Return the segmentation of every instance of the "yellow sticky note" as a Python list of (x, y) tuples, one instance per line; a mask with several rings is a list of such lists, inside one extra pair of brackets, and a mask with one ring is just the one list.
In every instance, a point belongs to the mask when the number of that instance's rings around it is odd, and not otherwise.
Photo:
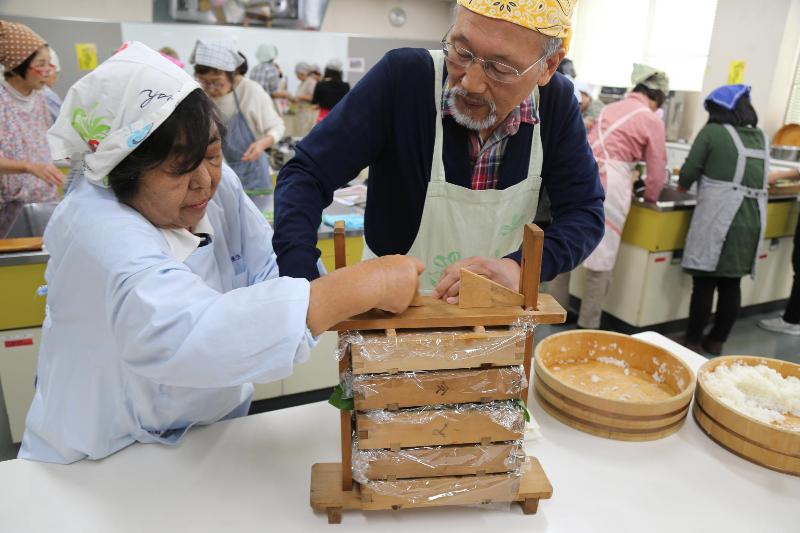
[(97, 51), (96, 44), (92, 43), (76, 43), (75, 47), (78, 65), (79, 70), (85, 71), (94, 70), (97, 66)]
[(744, 82), (745, 61), (741, 60), (735, 60), (730, 63), (728, 78), (727, 82), (730, 86), (730, 84), (740, 84)]

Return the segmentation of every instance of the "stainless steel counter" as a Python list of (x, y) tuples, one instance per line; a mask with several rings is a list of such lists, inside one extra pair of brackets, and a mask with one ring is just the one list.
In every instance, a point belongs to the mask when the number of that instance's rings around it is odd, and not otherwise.
[[(647, 209), (662, 212), (688, 209), (692, 209), (697, 203), (697, 199), (696, 195), (685, 192), (681, 192), (671, 186), (665, 186), (661, 193), (657, 202), (655, 203), (645, 201), (643, 197), (634, 196), (632, 205), (637, 205)], [(777, 195), (769, 194), (768, 202), (787, 201), (797, 201), (799, 196), (795, 194), (785, 195)]]

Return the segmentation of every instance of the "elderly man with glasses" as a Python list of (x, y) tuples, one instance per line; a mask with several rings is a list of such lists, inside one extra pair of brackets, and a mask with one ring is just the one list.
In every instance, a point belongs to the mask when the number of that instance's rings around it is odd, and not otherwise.
[(458, 302), (459, 270), (464, 267), (514, 289), (518, 287), (521, 236), (524, 224), (533, 220), (541, 192), (546, 188), (551, 202), (552, 223), (546, 228), (542, 272), (543, 281), (574, 268), (593, 250), (603, 235), (603, 192), (571, 82), (555, 72), (568, 47), (573, 0), (458, 0), (453, 26), (445, 33), (440, 50), (402, 49), (390, 51), (298, 146), (296, 155), (281, 171), (276, 188), (274, 245), (282, 275), (312, 279), (317, 276), (317, 229), (322, 209), (332, 201), (333, 192), (369, 166), (368, 196), (365, 217), (365, 256), (403, 254), (419, 257), (426, 265), (420, 285), (450, 303)]

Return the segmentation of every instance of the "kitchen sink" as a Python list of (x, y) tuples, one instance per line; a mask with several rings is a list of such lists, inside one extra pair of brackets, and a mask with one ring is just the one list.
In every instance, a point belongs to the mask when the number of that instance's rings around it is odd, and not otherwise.
[(40, 203), (32, 203), (22, 204), (18, 203), (6, 204), (3, 206), (4, 218), (8, 221), (7, 230), (0, 225), (0, 238), (8, 238), (35, 237), (42, 236), (46, 226), (53, 212), (57, 206), (59, 202), (44, 202)]

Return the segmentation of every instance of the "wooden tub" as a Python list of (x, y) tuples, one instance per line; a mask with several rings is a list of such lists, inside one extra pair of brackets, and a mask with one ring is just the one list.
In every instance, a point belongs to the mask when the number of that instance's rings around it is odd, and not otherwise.
[(774, 359), (746, 356), (727, 356), (713, 359), (703, 365), (699, 371), (693, 414), (698, 424), (712, 440), (737, 455), (762, 466), (778, 471), (800, 476), (800, 430), (791, 430), (757, 420), (726, 405), (710, 392), (706, 384), (706, 372), (712, 372), (720, 365), (730, 365), (738, 362), (752, 366), (763, 364), (773, 369), (785, 377), (792, 376), (800, 378), (800, 365)]
[(545, 411), (567, 425), (594, 435), (618, 440), (633, 441), (655, 440), (671, 434), (679, 429), (687, 415), (695, 384), (694, 373), (681, 359), (661, 347), (626, 335), (606, 331), (580, 330), (551, 335), (540, 342), (536, 348), (534, 359), (534, 387), (536, 399)]

